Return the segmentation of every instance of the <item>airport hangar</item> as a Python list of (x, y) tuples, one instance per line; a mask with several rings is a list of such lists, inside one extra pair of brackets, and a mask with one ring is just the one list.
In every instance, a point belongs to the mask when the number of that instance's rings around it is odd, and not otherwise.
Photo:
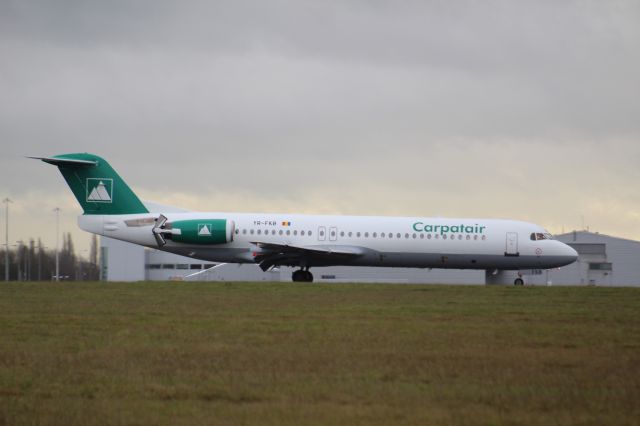
[[(210, 270), (215, 264), (142, 247), (102, 236), (100, 248), (101, 281), (165, 281), (172, 280), (183, 281), (291, 281), (291, 274), (294, 268), (282, 267), (265, 273), (256, 265), (224, 264)], [(569, 233), (558, 235), (554, 238), (573, 247), (579, 254), (578, 260), (573, 264), (554, 270), (520, 270), (526, 284), (539, 285), (587, 285), (610, 286), (640, 286), (640, 242), (586, 231), (574, 231)], [(483, 270), (463, 270), (357, 267), (325, 267), (313, 269), (317, 282), (371, 282), (406, 283), (474, 284), (483, 285), (488, 281)]]

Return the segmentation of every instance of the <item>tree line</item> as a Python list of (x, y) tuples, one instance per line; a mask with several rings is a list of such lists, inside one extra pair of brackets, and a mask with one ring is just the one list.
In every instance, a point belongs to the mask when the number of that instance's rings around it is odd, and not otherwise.
[[(14, 246), (10, 246), (8, 251), (9, 281), (50, 281), (55, 280), (56, 270), (56, 257), (55, 248), (44, 247), (40, 239), (31, 238), (27, 241), (20, 241)], [(60, 281), (74, 281), (99, 280), (98, 250), (97, 236), (93, 235), (88, 258), (78, 256), (75, 251), (71, 233), (64, 233), (61, 247), (58, 254)], [(0, 280), (5, 280), (6, 262), (6, 247), (2, 246), (0, 253)]]

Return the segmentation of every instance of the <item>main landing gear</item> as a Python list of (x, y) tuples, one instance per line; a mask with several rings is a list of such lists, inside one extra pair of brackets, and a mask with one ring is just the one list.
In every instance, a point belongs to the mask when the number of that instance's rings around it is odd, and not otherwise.
[(301, 269), (293, 272), (292, 276), (292, 280), (295, 282), (313, 282), (313, 277), (312, 273), (307, 270)]

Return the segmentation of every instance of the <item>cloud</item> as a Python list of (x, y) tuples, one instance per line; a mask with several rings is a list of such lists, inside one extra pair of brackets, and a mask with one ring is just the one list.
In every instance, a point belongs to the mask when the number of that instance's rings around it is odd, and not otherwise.
[[(170, 204), (187, 204), (195, 208), (342, 213), (518, 217), (559, 228), (579, 226), (579, 215), (593, 216), (593, 226), (640, 239), (637, 229), (639, 138), (640, 9), (636, 2), (501, 2), (342, 2), (280, 1), (272, 2), (243, 1), (225, 2), (118, 1), (114, 2), (3, 2), (0, 6), (0, 134), (4, 154), (0, 158), (0, 191), (26, 207), (16, 222), (16, 234), (40, 228), (41, 216), (60, 200), (76, 209), (58, 172), (22, 156), (88, 151), (104, 155), (134, 188)], [(619, 206), (608, 211), (603, 205)]]

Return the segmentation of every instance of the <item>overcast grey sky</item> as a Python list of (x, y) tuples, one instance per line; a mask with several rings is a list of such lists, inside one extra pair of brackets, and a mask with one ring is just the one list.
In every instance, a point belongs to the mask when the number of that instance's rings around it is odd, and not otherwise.
[(202, 210), (439, 216), (505, 217), (534, 221), (556, 233), (582, 227), (582, 217), (592, 230), (640, 240), (640, 1), (226, 1), (4, 1), (0, 3), (0, 196), (13, 198), (11, 241), (40, 236), (51, 246), (54, 240), (54, 206), (62, 207), (62, 231), (72, 231), (80, 248), (86, 248), (90, 237), (76, 229), (75, 218), (81, 211), (55, 168), (22, 157), (84, 151), (104, 156), (142, 198)]

